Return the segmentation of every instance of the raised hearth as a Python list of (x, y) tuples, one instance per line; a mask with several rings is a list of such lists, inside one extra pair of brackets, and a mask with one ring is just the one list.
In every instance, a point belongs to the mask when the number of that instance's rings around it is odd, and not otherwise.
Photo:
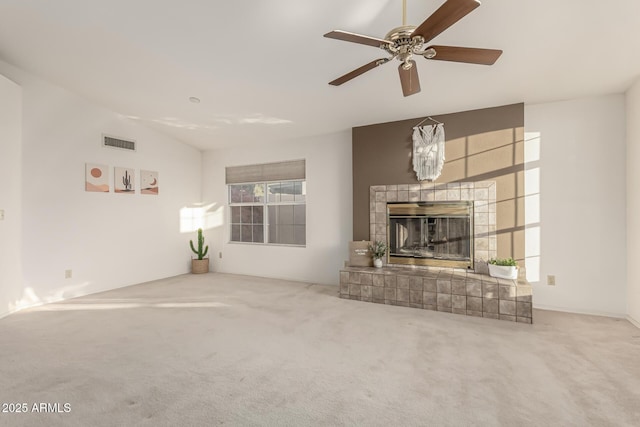
[(434, 268), (413, 268), (391, 267), (378, 268), (364, 267), (346, 267), (340, 271), (340, 298), (440, 311), (473, 316), (527, 323), (532, 323), (532, 288), (528, 283), (496, 278), (462, 269)]

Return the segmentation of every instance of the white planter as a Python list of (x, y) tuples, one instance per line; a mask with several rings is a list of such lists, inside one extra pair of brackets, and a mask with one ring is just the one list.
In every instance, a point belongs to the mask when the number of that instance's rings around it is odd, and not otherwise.
[(383, 266), (382, 259), (378, 258), (375, 258), (373, 262), (375, 268), (381, 268)]
[(501, 266), (492, 264), (488, 264), (490, 277), (493, 277), (507, 279), (517, 279), (518, 271), (517, 267), (513, 266)]

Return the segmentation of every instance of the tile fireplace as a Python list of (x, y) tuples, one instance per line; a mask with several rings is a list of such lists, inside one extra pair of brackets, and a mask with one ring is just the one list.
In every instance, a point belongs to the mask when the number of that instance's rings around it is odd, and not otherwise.
[(475, 271), (478, 261), (486, 261), (496, 256), (496, 183), (491, 181), (436, 184), (428, 183), (397, 185), (380, 185), (370, 187), (370, 240), (384, 241), (391, 248), (385, 263), (390, 264), (459, 268)]

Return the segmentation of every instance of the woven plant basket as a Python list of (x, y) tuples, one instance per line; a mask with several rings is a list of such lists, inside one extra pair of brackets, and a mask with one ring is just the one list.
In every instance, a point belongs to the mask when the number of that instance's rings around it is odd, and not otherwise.
[(209, 271), (209, 258), (205, 258), (201, 260), (196, 259), (192, 259), (192, 273), (195, 274), (199, 274), (208, 273)]

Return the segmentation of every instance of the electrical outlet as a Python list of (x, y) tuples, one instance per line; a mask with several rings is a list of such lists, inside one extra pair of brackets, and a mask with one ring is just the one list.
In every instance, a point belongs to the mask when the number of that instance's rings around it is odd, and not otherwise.
[(219, 252), (219, 258), (222, 259), (222, 252)]
[(547, 285), (551, 286), (555, 286), (556, 284), (555, 275), (548, 275), (547, 278)]
[(70, 269), (66, 270), (65, 271), (65, 278), (67, 279), (72, 278), (72, 270)]

